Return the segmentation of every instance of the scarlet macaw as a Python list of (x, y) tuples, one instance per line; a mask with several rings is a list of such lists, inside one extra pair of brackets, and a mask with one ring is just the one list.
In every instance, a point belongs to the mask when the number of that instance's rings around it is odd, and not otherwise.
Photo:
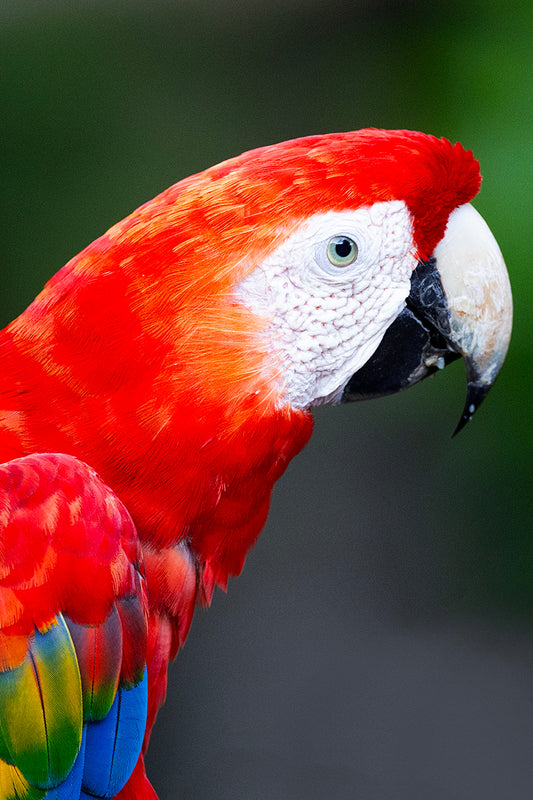
[(186, 638), (196, 603), (210, 604), (215, 585), (226, 587), (228, 577), (238, 574), (266, 519), (272, 486), (312, 433), (311, 407), (392, 393), (424, 378), (457, 357), (466, 359), (468, 390), (461, 426), (472, 415), (492, 384), (507, 352), (511, 322), (511, 295), (503, 259), (489, 229), (469, 203), (480, 187), (478, 163), (461, 145), (415, 132), (367, 130), (299, 139), (245, 153), (172, 186), (97, 239), (54, 276), (29, 308), (0, 334), (0, 484), (0, 797), (29, 800), (97, 797), (156, 798), (144, 771), (142, 752), (166, 691), (167, 666)]

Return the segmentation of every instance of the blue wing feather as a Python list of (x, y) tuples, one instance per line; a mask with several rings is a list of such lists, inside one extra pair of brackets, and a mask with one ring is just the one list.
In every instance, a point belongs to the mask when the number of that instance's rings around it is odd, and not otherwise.
[(109, 713), (104, 719), (87, 725), (84, 772), (82, 785), (84, 790), (92, 797), (111, 798), (124, 786), (135, 766), (141, 750), (145, 730), (147, 710), (147, 676), (146, 669), (142, 681), (130, 689), (119, 689)]

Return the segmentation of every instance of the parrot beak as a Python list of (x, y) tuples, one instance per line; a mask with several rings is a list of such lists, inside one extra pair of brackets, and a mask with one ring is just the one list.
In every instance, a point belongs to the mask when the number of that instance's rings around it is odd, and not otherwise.
[(509, 279), (503, 258), (495, 239), (482, 217), (469, 203), (451, 212), (445, 234), (429, 260), (418, 264), (411, 281), (411, 289), (404, 308), (389, 328), (374, 354), (346, 385), (342, 400), (346, 402), (391, 394), (415, 384), (460, 357), (464, 359), (466, 367), (467, 391), (465, 406), (455, 433), (462, 429), (472, 417), (493, 384), (506, 356), (512, 328), (512, 299)]

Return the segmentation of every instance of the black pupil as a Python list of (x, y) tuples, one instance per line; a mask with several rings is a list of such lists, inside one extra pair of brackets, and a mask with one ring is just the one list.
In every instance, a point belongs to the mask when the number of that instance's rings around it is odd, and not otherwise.
[(343, 238), (336, 243), (335, 248), (336, 255), (340, 258), (344, 258), (348, 257), (351, 253), (352, 249), (352, 244), (351, 240), (347, 238)]

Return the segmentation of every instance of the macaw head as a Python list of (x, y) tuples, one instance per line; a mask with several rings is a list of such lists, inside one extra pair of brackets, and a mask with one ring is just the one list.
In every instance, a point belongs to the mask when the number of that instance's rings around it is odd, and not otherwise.
[[(247, 152), (176, 184), (113, 227), (59, 272), (15, 326), (15, 336), (31, 332), (23, 350), (34, 348), (75, 391), (86, 396), (127, 390), (144, 403), (145, 417), (161, 430), (175, 413), (176, 404), (227, 408), (227, 417), (237, 418), (238, 402), (297, 409), (382, 395), (407, 387), (461, 356), (466, 362), (468, 389), (461, 425), (472, 415), (492, 384), (505, 357), (511, 330), (512, 303), (507, 273), (498, 247), (486, 224), (469, 203), (481, 187), (477, 160), (460, 145), (417, 132), (370, 130), (307, 137)], [(138, 391), (141, 381), (148, 388), (144, 396)]]
[[(470, 419), (490, 388), (505, 358), (511, 332), (512, 302), (508, 277), (499, 247), (483, 219), (469, 203), (480, 187), (479, 167), (471, 153), (447, 141), (413, 132), (367, 130), (290, 142), (280, 147), (282, 157), (292, 150), (292, 180), (288, 191), (281, 190), (271, 217), (286, 233), (280, 242), (239, 286), (238, 295), (246, 305), (268, 320), (269, 351), (278, 357), (285, 393), (295, 406), (343, 402), (393, 393), (415, 383), (461, 356), (466, 360), (467, 398), (457, 431)], [(274, 174), (278, 165), (275, 148), (268, 149)]]
[[(196, 292), (192, 317), (200, 321), (199, 298), (208, 299), (203, 312), (214, 313), (196, 339), (204, 355), (210, 350), (205, 330), (214, 332), (216, 357), (211, 359), (218, 389), (235, 367), (235, 355), (221, 359), (220, 349), (234, 342), (238, 331), (256, 332), (255, 342), (246, 341), (245, 376), (253, 376), (254, 391), (296, 408), (373, 397), (406, 388), (461, 356), (467, 364), (467, 399), (458, 429), (470, 418), (490, 388), (505, 357), (511, 332), (512, 301), (507, 273), (499, 248), (485, 222), (469, 203), (480, 187), (479, 165), (470, 152), (443, 139), (407, 131), (362, 130), (356, 132), (309, 137), (251, 151), (181, 183), (160, 197), (165, 206), (161, 220), (173, 225), (162, 234), (173, 243), (171, 286), (179, 275), (176, 308), (182, 309), (191, 291)], [(116, 230), (122, 242), (136, 233), (141, 220), (136, 215)], [(253, 318), (225, 318), (239, 303), (252, 312)], [(153, 205), (145, 206), (146, 223), (152, 225)]]

